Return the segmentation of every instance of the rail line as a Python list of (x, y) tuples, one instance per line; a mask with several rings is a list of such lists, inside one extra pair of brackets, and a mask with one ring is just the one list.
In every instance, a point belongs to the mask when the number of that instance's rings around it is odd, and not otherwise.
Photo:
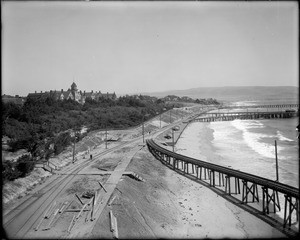
[[(69, 175), (59, 175), (46, 185), (43, 188), (43, 193), (41, 193), (41, 196), (37, 197), (33, 195), (21, 203), (10, 211), (10, 212), (3, 216), (4, 229), (10, 238), (20, 238), (24, 237), (29, 230), (34, 227), (37, 222), (42, 216), (43, 212), (39, 209), (46, 209), (53, 203), (51, 203), (65, 188), (76, 176), (76, 173), (80, 172), (83, 168), (94, 162), (98, 157), (105, 155), (118, 149), (130, 144), (137, 139), (127, 142), (122, 143), (116, 146), (95, 155), (94, 156), (93, 160), (89, 159), (80, 163), (69, 169)], [(34, 205), (32, 204), (39, 204), (31, 213), (26, 215), (25, 217), (23, 216), (26, 210), (28, 210), (28, 206)]]
[[(258, 176), (237, 170), (210, 163), (182, 155), (175, 153), (164, 148), (157, 144), (153, 139), (147, 140), (147, 145), (150, 152), (159, 160), (170, 167), (174, 170), (181, 170), (185, 173), (195, 176), (198, 179), (209, 179), (211, 188), (216, 186), (216, 177), (218, 178), (219, 182), (218, 186), (224, 185), (224, 175), (225, 177), (225, 193), (231, 195), (231, 179), (234, 179), (233, 183), (235, 190), (235, 194), (240, 193), (240, 182), (241, 180), (243, 185), (242, 200), (243, 203), (248, 203), (248, 195), (252, 196), (252, 202), (259, 202), (258, 189), (257, 185), (260, 185), (262, 189), (262, 214), (270, 214), (270, 204), (273, 204), (273, 211), (276, 212), (276, 207), (279, 211), (281, 210), (279, 202), (278, 193), (284, 194), (285, 199), (284, 212), (283, 227), (285, 228), (288, 222), (289, 227), (291, 226), (292, 214), (296, 214), (297, 222), (299, 219), (299, 189), (291, 186), (268, 179)], [(193, 170), (189, 173), (189, 169)], [(181, 162), (181, 168), (179, 167)]]

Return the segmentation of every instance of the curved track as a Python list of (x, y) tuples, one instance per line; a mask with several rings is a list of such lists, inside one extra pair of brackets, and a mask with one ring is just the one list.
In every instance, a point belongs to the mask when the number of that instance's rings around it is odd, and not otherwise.
[(251, 174), (229, 168), (214, 164), (199, 160), (175, 153), (164, 148), (155, 143), (153, 139), (147, 140), (147, 145), (155, 149), (160, 152), (168, 155), (173, 158), (177, 159), (209, 169), (218, 172), (234, 177), (258, 184), (275, 190), (292, 196), (292, 197), (299, 198), (299, 189), (294, 187), (265, 178)]

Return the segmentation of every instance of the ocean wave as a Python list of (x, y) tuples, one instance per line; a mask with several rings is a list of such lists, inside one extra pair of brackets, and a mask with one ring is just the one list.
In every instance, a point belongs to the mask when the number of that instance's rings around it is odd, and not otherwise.
[[(260, 122), (255, 121), (251, 121), (235, 120), (231, 122), (232, 126), (242, 131), (243, 137), (244, 140), (249, 147), (253, 150), (259, 154), (264, 157), (270, 158), (274, 158), (275, 156), (275, 148), (273, 144), (270, 144), (260, 140), (263, 138), (267, 138), (276, 137), (267, 134), (259, 133), (254, 133), (247, 130), (254, 127), (263, 127)], [(278, 154), (283, 148), (279, 146), (278, 145), (277, 149)]]
[(260, 122), (256, 120), (247, 120), (249, 121), (245, 120), (236, 119), (232, 121), (231, 120), (231, 125), (238, 129), (243, 131), (250, 128), (264, 128), (264, 125)]
[(277, 130), (277, 136), (276, 136), (280, 141), (284, 141), (293, 142), (294, 140), (284, 137), (280, 132), (280, 131)]

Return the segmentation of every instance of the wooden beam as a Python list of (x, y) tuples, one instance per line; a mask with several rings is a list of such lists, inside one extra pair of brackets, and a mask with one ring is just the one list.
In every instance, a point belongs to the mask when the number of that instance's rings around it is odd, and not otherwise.
[[(69, 210), (65, 210), (64, 212), (79, 212), (83, 209), (67, 209)], [(84, 209), (83, 212), (89, 211), (92, 209)]]
[(84, 208), (89, 204), (86, 203), (82, 208), (79, 213), (76, 217), (76, 220), (79, 218), (84, 210)]
[(99, 185), (103, 188), (105, 192), (107, 192), (103, 185), (98, 181)]
[(70, 223), (69, 227), (68, 228), (68, 232), (70, 232), (73, 226), (73, 224), (75, 221), (75, 215), (74, 215), (71, 222)]
[(91, 221), (95, 220), (94, 219), (94, 215), (93, 217), (94, 213), (94, 210), (96, 198), (96, 195), (94, 195), (92, 203), (91, 216)]
[(111, 232), (114, 232), (115, 230), (115, 225), (114, 216), (112, 212), (112, 211), (111, 209), (109, 213), (110, 217), (110, 228)]
[(108, 203), (108, 206), (111, 206), (116, 197), (116, 195), (112, 196), (114, 197), (111, 197)]
[(51, 224), (52, 224), (55, 218), (57, 213), (58, 213), (59, 209), (56, 209), (56, 210), (53, 215), (47, 227), (42, 230), (49, 230), (51, 228)]
[(59, 210), (59, 213), (62, 213), (64, 208), (68, 203), (67, 201), (65, 202), (64, 202)]
[(51, 206), (48, 210), (48, 211), (45, 216), (46, 219), (48, 219), (50, 214), (51, 214), (51, 212), (52, 208), (56, 205), (56, 201), (54, 202), (53, 202)]
[(84, 205), (84, 204), (80, 198), (76, 193), (75, 195), (82, 205)]
[(42, 223), (43, 219), (46, 218), (46, 215), (52, 206), (51, 204), (45, 212), (41, 220), (35, 228), (34, 230), (37, 231)]

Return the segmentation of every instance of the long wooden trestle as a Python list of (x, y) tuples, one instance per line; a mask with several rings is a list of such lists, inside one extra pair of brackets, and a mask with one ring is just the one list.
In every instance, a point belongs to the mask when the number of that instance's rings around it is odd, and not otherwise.
[[(296, 221), (299, 222), (299, 189), (281, 183), (233, 169), (221, 166), (174, 153), (164, 148), (156, 143), (151, 139), (147, 141), (147, 145), (150, 152), (159, 160), (166, 165), (174, 170), (178, 170), (195, 177), (200, 180), (205, 180), (209, 181), (209, 185), (212, 187), (220, 186), (218, 187), (225, 187), (225, 193), (229, 195), (241, 193), (240, 188), (240, 184), (242, 181), (242, 202), (244, 204), (262, 201), (262, 213), (265, 214), (276, 213), (276, 210), (281, 211), (278, 194), (284, 194), (285, 199), (284, 208), (284, 212), (283, 227), (289, 226), (290, 227), (292, 223), (292, 216), (296, 214)], [(262, 199), (259, 198), (258, 186), (261, 186), (262, 192)], [(273, 206), (273, 211), (269, 208)]]

